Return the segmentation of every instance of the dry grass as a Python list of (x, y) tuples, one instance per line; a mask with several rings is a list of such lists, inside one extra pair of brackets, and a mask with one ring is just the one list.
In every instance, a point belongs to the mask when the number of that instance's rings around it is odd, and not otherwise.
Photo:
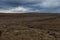
[(33, 14), (35, 13), (31, 13), (27, 14), (29, 13), (18, 14), (14, 13), (16, 14), (5, 14), (7, 13), (3, 14), (1, 12), (0, 17), (0, 40), (60, 40), (60, 14), (52, 14), (42, 13), (44, 14), (40, 13), (42, 14), (37, 13)]

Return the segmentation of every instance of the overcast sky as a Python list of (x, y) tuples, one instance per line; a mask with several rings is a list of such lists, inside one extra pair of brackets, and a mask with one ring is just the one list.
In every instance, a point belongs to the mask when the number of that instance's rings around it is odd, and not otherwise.
[(8, 12), (6, 13), (11, 12), (42, 12), (55, 13), (60, 13), (60, 0), (0, 0), (0, 12)]

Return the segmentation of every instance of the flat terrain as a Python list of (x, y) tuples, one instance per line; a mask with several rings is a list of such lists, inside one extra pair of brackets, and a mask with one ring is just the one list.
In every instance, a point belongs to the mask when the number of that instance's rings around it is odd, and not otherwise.
[(0, 40), (60, 40), (60, 14), (56, 13), (55, 14), (53, 13), (19, 13), (21, 14), (17, 13), (11, 13), (13, 14), (9, 13), (0, 13)]

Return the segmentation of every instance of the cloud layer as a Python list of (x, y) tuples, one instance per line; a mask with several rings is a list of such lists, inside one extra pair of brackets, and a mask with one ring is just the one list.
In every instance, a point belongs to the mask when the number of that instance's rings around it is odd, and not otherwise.
[(0, 12), (9, 12), (7, 13), (12, 12), (43, 12), (56, 13), (60, 13), (59, 9), (60, 11), (60, 0), (0, 0)]

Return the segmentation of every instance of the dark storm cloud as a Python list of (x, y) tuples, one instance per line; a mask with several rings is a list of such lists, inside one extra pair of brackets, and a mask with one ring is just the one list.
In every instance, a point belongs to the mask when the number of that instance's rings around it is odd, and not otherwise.
[(60, 0), (0, 0), (0, 11), (1, 9), (0, 13), (1, 11), (4, 12), (2, 11), (7, 12), (5, 11), (12, 12), (60, 12), (59, 9), (60, 11)]

